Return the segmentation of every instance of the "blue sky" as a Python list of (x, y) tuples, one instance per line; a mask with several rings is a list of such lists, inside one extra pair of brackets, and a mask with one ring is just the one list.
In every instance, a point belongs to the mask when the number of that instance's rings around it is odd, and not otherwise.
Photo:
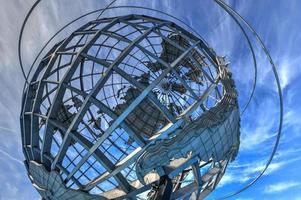
[[(301, 64), (300, 48), (301, 40), (300, 28), (301, 14), (301, 2), (297, 0), (238, 0), (226, 1), (246, 18), (262, 38), (277, 66), (283, 91), (284, 101), (284, 121), (283, 134), (278, 152), (266, 174), (250, 189), (231, 199), (301, 199), (301, 174), (299, 170), (301, 163), (301, 136), (300, 131), (301, 127), (300, 108), (298, 100), (301, 96)], [(28, 179), (22, 162), (24, 158), (22, 153), (19, 126), (19, 118), (22, 90), (24, 82), (17, 59), (17, 45), (18, 33), (25, 15), (34, 1), (30, 0), (0, 0), (0, 134), (0, 200), (27, 199), (41, 199), (31, 185)], [(268, 62), (258, 45), (255, 45), (256, 53), (258, 60), (258, 86), (256, 90), (254, 99), (242, 119), (240, 152), (236, 160), (229, 167), (218, 188), (208, 199), (213, 199), (227, 192), (231, 192), (239, 188), (256, 176), (263, 167), (271, 151), (277, 130), (278, 116), (278, 102), (275, 82)], [(239, 101), (241, 109), (245, 103), (251, 88), (253, 72), (252, 61), (247, 46), (240, 31), (233, 21), (211, 0), (155, 0), (149, 1), (127, 0), (119, 0), (117, 4), (128, 5), (142, 5), (166, 11), (182, 19), (195, 28), (216, 51), (220, 55), (226, 55), (231, 64), (231, 68), (239, 91)], [(58, 28), (78, 15), (106, 5), (109, 1), (91, 0), (45, 0), (34, 14), (25, 31), (24, 51), (25, 65), (27, 67), (45, 40), (51, 36)], [(129, 13), (130, 11), (119, 10), (107, 15), (115, 15)]]

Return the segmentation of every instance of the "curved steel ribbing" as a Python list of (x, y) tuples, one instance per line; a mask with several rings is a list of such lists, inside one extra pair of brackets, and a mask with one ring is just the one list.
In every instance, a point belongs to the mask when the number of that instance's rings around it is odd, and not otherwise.
[[(75, 19), (68, 23), (56, 32), (45, 44), (35, 58), (35, 59), (31, 66), (27, 75), (25, 75), (25, 73), (22, 61), (21, 54), (21, 43), (23, 32), (24, 27), (27, 21), (27, 18), (23, 23), (19, 40), (19, 60), (21, 68), (22, 71), (27, 84), (29, 83), (28, 78), (38, 58), (50, 42), (60, 33), (66, 28), (75, 22), (89, 15), (99, 12), (101, 12), (97, 18), (98, 19), (105, 11), (110, 9), (127, 8), (132, 8), (148, 10), (160, 13), (172, 18), (182, 23), (190, 29), (199, 37), (204, 41), (206, 42), (199, 33), (185, 22), (184, 21), (165, 12), (155, 9), (142, 7), (140, 6), (120, 6), (110, 7), (111, 5), (117, 1), (118, 0), (113, 0), (106, 8), (102, 9), (98, 9), (94, 11), (89, 12)], [(243, 108), (241, 114), (242, 115), (248, 107), (253, 97), (255, 91), (257, 79), (257, 68), (256, 59), (254, 53), (253, 48), (249, 40), (249, 38), (242, 27), (240, 27), (244, 35), (248, 42), (248, 44), (252, 54), (254, 71), (254, 80), (251, 92), (247, 102)], [(41, 0), (38, 0), (30, 10), (28, 14), (28, 18), (31, 14), (40, 1)], [(26, 83), (23, 89), (23, 94), (26, 87)], [(207, 42), (206, 45), (208, 46)]]

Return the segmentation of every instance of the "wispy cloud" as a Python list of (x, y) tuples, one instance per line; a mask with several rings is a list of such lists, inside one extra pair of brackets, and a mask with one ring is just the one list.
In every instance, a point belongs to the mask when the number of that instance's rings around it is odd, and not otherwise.
[(23, 167), (23, 162), (11, 155), (7, 152), (1, 149), (0, 148), (0, 153), (4, 155), (10, 159), (22, 165)]
[[(16, 156), (16, 146), (20, 146), (17, 150), (20, 156), (21, 151), (19, 128), (19, 113), (21, 101), (21, 92), (23, 81), (17, 61), (16, 53), (18, 32), (25, 13), (32, 4), (32, 0), (22, 1), (3, 1), (0, 8), (0, 17), (1, 21), (0, 30), (0, 78), (1, 82), (0, 115), (0, 143), (6, 150), (0, 149), (1, 158), (5, 159), (5, 163), (1, 162), (0, 169), (13, 175), (8, 176), (4, 173), (0, 173), (0, 183), (5, 182), (0, 189), (0, 199), (37, 199), (37, 196), (26, 177), (26, 172), (20, 159)], [(295, 137), (300, 137), (301, 124), (299, 106), (297, 101), (301, 96), (297, 94), (299, 87), (295, 86), (294, 90), (288, 90), (292, 85), (300, 85), (301, 62), (299, 50), (300, 36), (300, 26), (293, 26), (293, 23), (300, 24), (294, 13), (298, 8), (295, 1), (276, 4), (272, 1), (258, 1), (259, 6), (247, 1), (228, 1), (237, 10), (249, 19), (251, 23), (260, 34), (270, 50), (278, 68), (282, 87), (285, 91), (289, 91), (285, 96), (285, 127), (288, 132), (282, 137), (288, 146), (299, 145)], [(197, 29), (220, 55), (227, 55), (232, 63), (230, 67), (237, 84), (241, 89), (239, 97), (241, 102), (245, 100), (245, 92), (250, 86), (253, 74), (250, 56), (246, 51), (246, 43), (242, 41), (239, 29), (235, 28), (233, 21), (210, 0), (206, 1), (164, 1), (155, 0), (151, 1), (130, 1), (131, 5), (138, 4), (155, 8), (166, 11), (184, 20)], [(258, 172), (262, 170), (266, 161), (259, 155), (268, 154), (266, 145), (275, 135), (275, 125), (277, 121), (275, 90), (267, 95), (268, 91), (275, 88), (268, 63), (263, 53), (258, 53), (259, 78), (258, 83), (260, 87), (256, 91), (256, 97), (248, 111), (247, 116), (242, 122), (241, 152), (245, 158), (249, 158), (243, 153), (250, 152), (259, 152), (256, 160), (238, 158), (237, 163), (231, 164), (221, 182), (220, 186), (231, 185), (231, 183), (245, 183), (255, 176)], [(31, 61), (39, 48), (51, 34), (65, 23), (79, 14), (97, 7), (102, 7), (103, 2), (91, 0), (72, 0), (72, 9), (63, 10), (62, 8), (70, 7), (70, 0), (43, 1), (44, 5), (40, 12), (36, 12), (26, 30), (26, 35), (24, 57)], [(288, 165), (300, 161), (297, 156), (298, 148), (284, 148), (277, 154), (276, 159), (270, 166), (267, 175), (273, 174)], [(283, 182), (265, 187), (266, 191), (277, 191), (299, 187), (298, 182), (290, 181), (285, 187)], [(270, 8), (268, 16), (265, 9), (269, 2), (278, 7)], [(279, 10), (285, 3), (286, 17), (280, 14)], [(129, 1), (123, 0), (116, 4), (126, 5)], [(20, 193), (24, 194), (24, 197), (20, 197)], [(295, 163), (290, 166), (299, 166)], [(291, 155), (296, 155), (293, 160)], [(5, 127), (15, 127), (10, 129)]]
[(0, 130), (9, 131), (9, 132), (18, 134), (15, 130), (2, 126), (0, 126)]
[(226, 185), (236, 183), (244, 183), (248, 181), (251, 177), (250, 178), (249, 174), (243, 174), (239, 175), (239, 179), (236, 173), (232, 173), (230, 172), (231, 173), (226, 173), (222, 178), (219, 184), (218, 183), (218, 188), (220, 188)]
[(300, 182), (292, 181), (288, 181), (286, 182), (282, 182), (274, 184), (268, 186), (264, 189), (264, 193), (270, 194), (282, 192), (289, 189), (296, 187), (299, 187), (301, 184)]
[[(274, 117), (277, 116), (277, 110), (275, 110), (275, 103), (273, 98), (269, 97), (261, 97), (265, 99), (259, 104), (250, 108), (255, 110), (249, 110), (250, 115), (242, 121), (241, 136), (241, 143), (240, 147), (241, 151), (253, 149), (257, 148), (265, 142), (275, 136), (275, 130), (274, 128), (277, 121), (279, 119)], [(259, 112), (263, 110), (265, 112)]]
[[(221, 180), (220, 184), (217, 186), (222, 187), (224, 187), (223, 186), (235, 183), (245, 183), (256, 177), (265, 167), (267, 161), (265, 160), (256, 160), (253, 162), (249, 162), (246, 164), (237, 161), (230, 165), (227, 172), (226, 173)], [(284, 160), (272, 162), (264, 175), (265, 176), (270, 175), (284, 168), (285, 166), (290, 165), (301, 160), (301, 156), (298, 156), (287, 160), (287, 156), (294, 152), (292, 150), (291, 153), (287, 152), (280, 156), (279, 154), (278, 159), (279, 159), (283, 158)]]

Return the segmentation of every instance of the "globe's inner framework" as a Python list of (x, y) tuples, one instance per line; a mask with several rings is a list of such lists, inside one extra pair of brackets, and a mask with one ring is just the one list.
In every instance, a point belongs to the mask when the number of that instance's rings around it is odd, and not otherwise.
[(172, 198), (176, 199), (185, 195), (206, 195), (212, 191), (221, 178), (229, 160), (234, 159), (239, 147), (239, 116), (234, 83), (223, 58), (219, 57), (200, 39), (171, 22), (138, 14), (92, 21), (81, 27), (64, 40), (53, 47), (40, 63), (23, 98), (23, 105), (21, 117), (23, 147), (30, 178), (44, 199), (68, 199), (72, 195), (78, 199), (109, 198), (144, 198), (151, 188), (151, 184), (156, 182), (165, 175), (169, 177), (172, 189)]

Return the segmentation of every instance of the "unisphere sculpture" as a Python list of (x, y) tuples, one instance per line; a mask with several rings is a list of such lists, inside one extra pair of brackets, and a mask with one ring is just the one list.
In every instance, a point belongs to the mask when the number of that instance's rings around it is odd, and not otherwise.
[(222, 177), (229, 161), (233, 160), (238, 152), (240, 132), (240, 122), (235, 85), (224, 58), (219, 56), (201, 39), (172, 22), (143, 15), (129, 15), (125, 16), (95, 20), (84, 25), (53, 47), (39, 64), (24, 94), (21, 121), (23, 147), (29, 176), (34, 186), (44, 199), (132, 199), (139, 198), (162, 199), (175, 199), (191, 196), (203, 198), (213, 190)]

